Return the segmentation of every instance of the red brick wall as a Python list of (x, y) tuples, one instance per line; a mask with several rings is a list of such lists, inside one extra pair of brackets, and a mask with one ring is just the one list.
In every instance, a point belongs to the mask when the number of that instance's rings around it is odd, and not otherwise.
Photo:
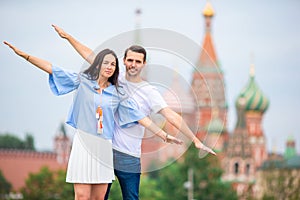
[(59, 164), (56, 160), (56, 153), (47, 153), (27, 151), (17, 150), (0, 150), (0, 169), (7, 181), (11, 183), (14, 191), (18, 191), (25, 186), (25, 181), (28, 177), (30, 173), (36, 173), (40, 171), (41, 167), (46, 166), (51, 170), (66, 169), (66, 164)]

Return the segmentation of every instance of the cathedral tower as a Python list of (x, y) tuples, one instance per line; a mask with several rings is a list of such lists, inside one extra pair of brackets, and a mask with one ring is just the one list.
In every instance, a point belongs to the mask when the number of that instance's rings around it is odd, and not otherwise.
[(57, 157), (57, 162), (61, 164), (65, 164), (68, 163), (71, 147), (71, 142), (68, 136), (67, 136), (65, 128), (63, 122), (60, 126), (60, 127), (54, 140), (54, 152), (56, 153)]
[(228, 181), (232, 183), (238, 194), (238, 195), (242, 195), (246, 191), (247, 191), (250, 184), (254, 183), (255, 179), (255, 163), (252, 155), (252, 151), (247, 128), (245, 114), (246, 100), (245, 96), (241, 95), (236, 99), (237, 121), (236, 126), (234, 131), (231, 137), (229, 138), (227, 147), (225, 149), (225, 156), (222, 161), (222, 165), (224, 170), (224, 173), (222, 178), (224, 181)]
[(246, 124), (250, 143), (252, 147), (252, 154), (255, 161), (255, 166), (260, 167), (261, 165), (267, 158), (266, 142), (262, 127), (262, 123), (263, 115), (267, 109), (269, 105), (269, 101), (262, 92), (255, 81), (255, 76), (254, 65), (251, 65), (250, 70), (250, 78), (247, 85), (243, 89), (239, 96), (245, 98), (245, 112)]
[(224, 170), (223, 180), (232, 182), (239, 195), (246, 194), (247, 192), (254, 192), (251, 187), (255, 182), (255, 174), (257, 170), (267, 158), (265, 137), (262, 130), (262, 118), (264, 113), (267, 109), (270, 101), (266, 98), (257, 85), (254, 78), (254, 66), (251, 64), (250, 73), (250, 78), (247, 84), (240, 93), (236, 101), (237, 121), (235, 129), (232, 136), (228, 139), (228, 144), (225, 150), (225, 156), (222, 161), (222, 165)]
[[(196, 107), (197, 105), (196, 119), (198, 119), (198, 126), (197, 135), (201, 140), (205, 138), (208, 133), (209, 126), (212, 125), (212, 120), (217, 121), (221, 121), (222, 127), (217, 134), (225, 138), (226, 132), (226, 126), (227, 104), (225, 98), (225, 88), (223, 74), (218, 62), (212, 39), (211, 30), (211, 25), (212, 19), (214, 15), (214, 11), (210, 3), (208, 1), (203, 11), (203, 15), (205, 19), (205, 33), (201, 51), (196, 64), (196, 67), (193, 73), (192, 88), (194, 94), (196, 94), (195, 101)], [(213, 111), (218, 114), (213, 116)], [(212, 147), (213, 144), (207, 144)]]

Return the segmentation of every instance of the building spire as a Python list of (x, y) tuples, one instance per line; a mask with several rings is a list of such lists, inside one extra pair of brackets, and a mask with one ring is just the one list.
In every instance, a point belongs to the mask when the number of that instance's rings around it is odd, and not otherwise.
[(214, 15), (214, 11), (209, 1), (208, 0), (203, 11), (203, 15), (205, 19), (205, 32), (202, 48), (198, 62), (198, 67), (210, 67), (214, 68), (218, 65), (217, 60), (217, 58), (213, 43), (213, 40), (211, 34), (211, 20)]
[(250, 71), (249, 75), (250, 73), (250, 78), (254, 78), (255, 74), (255, 67), (253, 63), (254, 63), (254, 55), (255, 54), (251, 53), (250, 58), (250, 62), (251, 62), (250, 67)]
[(61, 123), (60, 128), (60, 134), (62, 134), (62, 136), (66, 137), (67, 136), (64, 124), (65, 123)]
[(277, 139), (273, 138), (272, 147), (272, 154), (275, 154), (273, 155), (277, 154), (277, 147), (276, 140)]
[(206, 28), (206, 32), (209, 31), (210, 33), (211, 29), (211, 19), (214, 15), (214, 10), (210, 2), (211, 1), (207, 1), (207, 2), (204, 8), (203, 13), (204, 18), (205, 16)]
[(255, 68), (254, 64), (251, 64), (250, 67), (250, 77), (253, 78), (254, 78), (255, 74)]
[[(133, 43), (136, 45), (142, 45), (141, 32), (140, 34), (141, 24), (141, 16), (142, 12), (141, 8), (138, 7), (135, 11), (135, 29)], [(141, 77), (145, 80), (147, 80), (148, 74), (147, 69), (149, 68), (146, 68), (142, 70)]]
[(203, 11), (203, 15), (206, 17), (213, 17), (214, 13), (214, 10), (209, 0), (208, 0), (205, 6)]
[(295, 149), (296, 144), (295, 146), (295, 141), (293, 136), (289, 136), (286, 142), (286, 148), (284, 153), (284, 157), (285, 159), (289, 159), (297, 155), (296, 148)]
[(140, 45), (141, 43), (140, 30), (139, 30), (141, 27), (141, 14), (142, 12), (140, 8), (137, 8), (135, 11), (135, 30), (136, 28), (135, 32), (134, 43)]

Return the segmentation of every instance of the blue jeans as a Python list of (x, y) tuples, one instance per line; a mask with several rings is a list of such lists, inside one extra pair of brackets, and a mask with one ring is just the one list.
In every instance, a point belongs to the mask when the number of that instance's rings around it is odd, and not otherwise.
[[(138, 200), (139, 198), (139, 189), (141, 170), (140, 158), (135, 157), (115, 150), (113, 150), (114, 167), (114, 171), (117, 178), (121, 187), (122, 192), (123, 200)], [(105, 198), (107, 200), (108, 198), (109, 193), (111, 185), (112, 184), (109, 184)]]

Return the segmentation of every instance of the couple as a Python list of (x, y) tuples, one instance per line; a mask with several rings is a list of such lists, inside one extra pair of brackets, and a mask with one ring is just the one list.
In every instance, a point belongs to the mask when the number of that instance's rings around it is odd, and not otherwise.
[[(69, 161), (66, 181), (74, 183), (75, 199), (103, 199), (108, 197), (109, 189), (107, 189), (116, 175), (121, 186), (123, 199), (138, 199), (140, 178), (140, 165), (141, 143), (144, 132), (144, 127), (153, 132), (167, 142), (181, 144), (183, 142), (159, 129), (147, 116), (152, 112), (157, 112), (161, 114), (172, 124), (193, 141), (196, 147), (215, 154), (212, 150), (201, 143), (194, 135), (180, 116), (168, 107), (156, 89), (141, 79), (140, 74), (146, 63), (146, 50), (139, 46), (131, 46), (125, 52), (123, 60), (127, 73), (119, 76), (119, 65), (117, 57), (113, 51), (106, 49), (96, 55), (90, 50), (60, 28), (53, 25), (58, 34), (69, 42), (91, 65), (81, 73), (72, 73), (55, 66), (48, 62), (23, 52), (10, 44), (4, 41), (15, 53), (49, 74), (49, 82), (51, 89), (55, 95), (61, 95), (76, 90), (73, 103), (66, 122), (76, 129)], [(114, 164), (114, 173), (112, 166)]]

